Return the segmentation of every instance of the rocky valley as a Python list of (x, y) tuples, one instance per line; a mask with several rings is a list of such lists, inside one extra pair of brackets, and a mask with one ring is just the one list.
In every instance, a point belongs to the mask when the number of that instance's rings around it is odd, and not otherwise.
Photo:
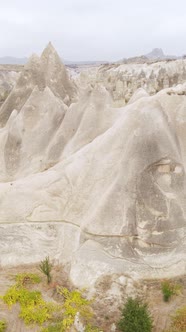
[[(114, 331), (114, 314), (118, 315), (116, 308), (126, 297), (137, 293), (156, 298), (157, 303), (151, 303), (151, 308), (157, 324), (154, 331), (159, 332), (168, 327), (168, 319), (158, 321), (158, 313), (163, 309), (160, 304), (160, 290), (157, 285), (157, 299), (155, 286), (164, 278), (176, 280), (180, 278), (185, 293), (186, 251), (186, 184), (185, 179), (186, 157), (186, 59), (118, 63), (79, 67), (75, 68), (65, 67), (53, 46), (50, 42), (40, 57), (34, 54), (24, 66), (0, 65), (0, 251), (1, 274), (4, 281), (11, 270), (33, 269), (47, 256), (51, 258), (56, 266), (63, 267), (63, 272), (56, 272), (58, 282), (62, 273), (74, 287), (86, 288), (90, 296), (97, 294), (98, 308), (105, 302), (112, 314), (108, 324), (100, 323), (104, 332)], [(11, 315), (15, 331), (25, 331), (25, 327)], [(0, 283), (0, 287), (3, 292), (8, 287), (9, 282)], [(175, 308), (169, 305), (165, 317), (172, 313)], [(184, 295), (177, 300), (179, 305), (186, 303)], [(53, 297), (49, 288), (47, 296)]]

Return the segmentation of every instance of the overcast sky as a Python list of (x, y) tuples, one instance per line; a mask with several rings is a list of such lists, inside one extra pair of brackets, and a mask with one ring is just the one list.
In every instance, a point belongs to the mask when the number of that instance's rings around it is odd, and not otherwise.
[(19, 57), (29, 56), (33, 53), (40, 53), (50, 40), (58, 52), (64, 59), (71, 60), (118, 60), (125, 57), (144, 54), (150, 52), (152, 48), (157, 47), (163, 48), (165, 53), (171, 55), (181, 55), (186, 53), (186, 0), (72, 0), (0, 0), (0, 57), (9, 55)]

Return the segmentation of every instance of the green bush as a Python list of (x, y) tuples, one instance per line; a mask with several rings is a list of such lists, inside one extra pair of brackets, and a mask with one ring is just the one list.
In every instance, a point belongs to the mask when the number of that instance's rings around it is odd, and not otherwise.
[(7, 325), (6, 321), (2, 320), (0, 320), (0, 332), (2, 332), (6, 331)]
[(146, 303), (142, 303), (137, 297), (136, 299), (128, 298), (128, 299), (122, 311), (122, 317), (119, 322), (118, 325), (119, 330), (123, 332), (151, 332), (153, 326), (151, 317)]
[(41, 262), (39, 266), (40, 271), (44, 273), (47, 277), (47, 281), (48, 285), (50, 283), (52, 279), (51, 275), (51, 271), (53, 266), (51, 262), (50, 261), (49, 257), (47, 257), (42, 261)]
[(179, 295), (181, 293), (182, 287), (181, 285), (173, 283), (167, 280), (163, 282), (162, 281), (161, 287), (163, 295), (163, 298), (165, 302), (168, 302), (174, 294), (175, 295)]

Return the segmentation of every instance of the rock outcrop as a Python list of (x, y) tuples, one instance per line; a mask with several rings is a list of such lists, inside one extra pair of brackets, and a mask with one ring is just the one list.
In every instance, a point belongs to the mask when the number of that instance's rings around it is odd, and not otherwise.
[(40, 92), (44, 91), (45, 87), (48, 87), (55, 96), (63, 100), (64, 103), (68, 105), (74, 101), (76, 97), (76, 87), (69, 79), (67, 72), (58, 55), (50, 42), (43, 52), (40, 58), (36, 55), (32, 55), (27, 64), (25, 65), (16, 85), (9, 96), (6, 101), (2, 106), (0, 110), (0, 125), (4, 126), (13, 110), (15, 109), (19, 112), (28, 99), (31, 95), (36, 85)]
[[(109, 73), (111, 79), (107, 82), (119, 84), (120, 67), (113, 71), (100, 69), (97, 73), (99, 80), (78, 90), (53, 48), (50, 44), (39, 59), (36, 55), (29, 60), (12, 92), (0, 109), (0, 147), (1, 151), (0, 162), (0, 227), (1, 265), (12, 265), (37, 262), (49, 255), (60, 262), (71, 264), (70, 277), (77, 286), (91, 286), (102, 276), (112, 274), (137, 279), (173, 276), (185, 273), (186, 233), (186, 187), (185, 178), (186, 156), (186, 84), (164, 89), (151, 97), (143, 90), (138, 90), (126, 106), (117, 107), (112, 98), (111, 90), (105, 83)], [(176, 73), (184, 81), (185, 61), (170, 65), (170, 71)], [(158, 66), (154, 66), (154, 73), (164, 75), (164, 71)], [(139, 75), (144, 70), (138, 68)], [(148, 73), (153, 72), (148, 67)], [(120, 86), (121, 92), (125, 90)]]
[[(113, 97), (116, 102), (120, 101), (120, 104), (123, 105), (128, 102), (131, 97), (137, 89), (142, 88), (146, 90), (151, 96), (162, 90), (171, 87), (184, 83), (186, 79), (186, 60), (176, 60), (174, 61), (163, 61), (151, 63), (137, 63), (127, 64), (105, 65), (97, 69), (97, 71), (91, 72), (91, 83), (100, 82), (109, 90)], [(80, 85), (82, 85), (84, 81), (84, 76), (80, 81)]]
[(1, 65), (0, 66), (0, 107), (4, 101), (5, 101), (15, 84), (19, 76), (20, 71), (22, 68), (22, 66)]

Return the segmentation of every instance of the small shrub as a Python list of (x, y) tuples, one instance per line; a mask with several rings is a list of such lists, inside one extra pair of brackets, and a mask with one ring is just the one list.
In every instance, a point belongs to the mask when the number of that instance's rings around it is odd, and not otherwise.
[(41, 282), (41, 278), (36, 274), (28, 273), (24, 273), (20, 274), (17, 274), (15, 278), (17, 284), (21, 286), (25, 286), (31, 284), (36, 284)]
[(14, 285), (8, 289), (4, 296), (1, 296), (1, 298), (5, 304), (7, 304), (9, 308), (10, 309), (14, 303), (15, 304), (18, 301), (19, 297), (19, 291), (18, 293), (16, 285)]
[(146, 303), (142, 303), (139, 299), (135, 299), (129, 298), (128, 299), (122, 311), (122, 317), (118, 324), (118, 327), (120, 331), (125, 332), (151, 332), (153, 327), (152, 320)]
[(175, 295), (179, 295), (181, 293), (181, 289), (182, 289), (181, 285), (172, 283), (170, 281), (166, 280), (167, 281), (162, 282), (161, 287), (163, 295), (163, 298), (165, 302), (168, 302), (174, 294)]
[(19, 316), (19, 317), (23, 319), (25, 324), (28, 325), (35, 324), (41, 325), (52, 317), (48, 304), (43, 300), (38, 304), (33, 304), (26, 306), (21, 306), (21, 310)]
[(69, 329), (73, 326), (77, 313), (79, 313), (80, 318), (84, 324), (85, 326), (85, 332), (101, 332), (97, 327), (93, 327), (90, 323), (91, 320), (93, 316), (93, 313), (90, 304), (93, 302), (84, 298), (80, 291), (76, 290), (70, 291), (66, 288), (60, 287), (59, 286), (57, 290), (59, 295), (61, 295), (63, 299), (62, 310), (62, 316), (60, 321), (51, 323), (48, 327), (46, 327), (41, 331), (44, 332), (66, 332), (71, 330)]
[(57, 323), (53, 323), (47, 327), (42, 329), (41, 332), (63, 332), (61, 324), (61, 322)]
[(64, 321), (64, 326), (66, 323), (67, 327), (69, 324), (69, 326), (73, 324), (77, 313), (79, 313), (81, 319), (85, 321), (86, 322), (90, 320), (92, 318), (93, 314), (90, 306), (91, 302), (91, 301), (84, 298), (80, 291), (76, 290), (70, 291), (67, 288), (63, 287), (58, 287), (58, 293), (63, 296), (64, 301), (63, 303), (64, 313), (63, 311)]
[(2, 298), (5, 304), (6, 303), (10, 309), (13, 304), (18, 303), (20, 304), (20, 310), (19, 317), (23, 319), (25, 324), (29, 325), (30, 324), (35, 324), (35, 323), (40, 325), (52, 318), (53, 312), (59, 310), (59, 306), (44, 301), (40, 292), (38, 291), (30, 291), (27, 289), (16, 284), (9, 288), (5, 294)]
[(183, 306), (177, 310), (175, 314), (172, 318), (172, 322), (170, 330), (166, 332), (186, 332), (186, 306)]
[(42, 299), (41, 293), (37, 291), (30, 291), (25, 288), (21, 288), (16, 285), (12, 285), (14, 286), (10, 287), (2, 298), (5, 304), (6, 303), (10, 309), (12, 305), (18, 302), (22, 306), (28, 306), (33, 304), (37, 304), (41, 303)]
[(7, 325), (6, 321), (4, 320), (0, 320), (0, 332), (2, 332), (6, 331)]
[(102, 331), (97, 327), (94, 327), (88, 324), (85, 328), (85, 332), (104, 332)]
[(44, 273), (45, 274), (47, 278), (47, 282), (48, 284), (50, 283), (52, 279), (51, 275), (51, 271), (53, 266), (51, 262), (50, 261), (49, 257), (47, 257), (42, 261), (41, 262), (39, 266), (40, 271)]
[[(37, 324), (42, 326), (42, 332), (66, 332), (71, 330), (69, 329), (73, 326), (77, 312), (85, 327), (85, 332), (102, 332), (96, 327), (92, 326), (91, 322), (93, 314), (90, 304), (93, 302), (84, 298), (81, 292), (77, 290), (70, 291), (66, 288), (60, 287), (57, 288), (58, 293), (62, 298), (61, 304), (58, 304), (44, 301), (41, 292), (35, 290), (31, 290), (26, 286), (37, 283), (41, 280), (37, 275), (24, 273), (15, 276), (16, 283), (9, 288), (6, 292), (5, 295), (0, 297), (10, 309), (14, 304), (19, 303), (20, 307), (19, 317), (23, 320), (26, 325)], [(48, 263), (50, 264), (49, 260), (47, 259)]]

